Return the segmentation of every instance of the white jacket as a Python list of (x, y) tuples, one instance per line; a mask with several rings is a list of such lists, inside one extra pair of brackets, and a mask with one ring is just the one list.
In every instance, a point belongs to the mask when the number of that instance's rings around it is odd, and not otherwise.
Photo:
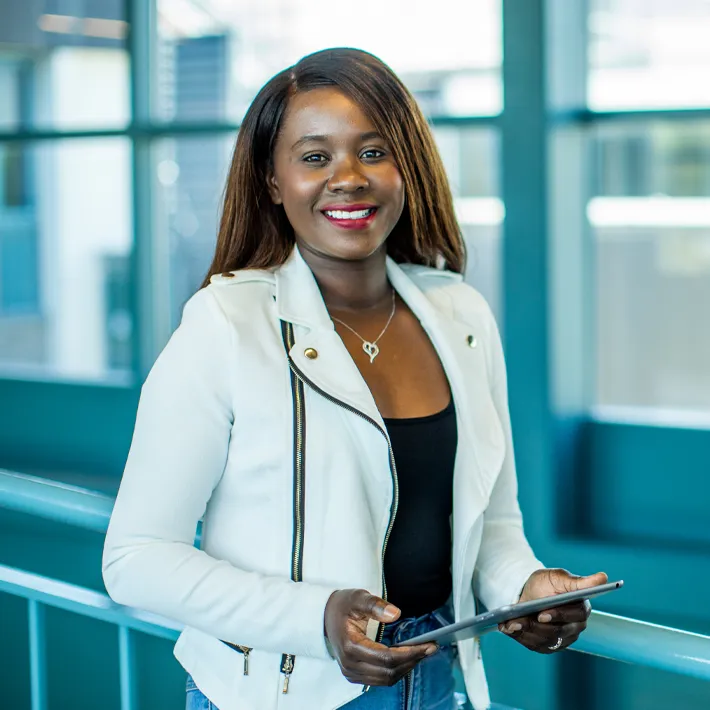
[[(102, 577), (113, 600), (166, 616), (186, 625), (174, 649), (178, 660), (219, 710), (332, 710), (356, 698), (363, 688), (346, 680), (328, 651), (323, 632), (324, 607), (333, 590), (359, 587), (381, 596), (383, 542), (390, 522), (394, 485), (384, 424), (369, 390), (333, 326), (310, 268), (296, 248), (285, 266), (272, 270), (248, 270), (217, 276), (185, 305), (182, 322), (157, 360), (142, 390), (132, 444), (105, 542)], [(475, 614), (474, 593), (489, 608), (513, 602), (531, 573), (543, 566), (530, 549), (522, 530), (507, 401), (505, 366), (497, 328), (485, 300), (456, 274), (387, 261), (388, 279), (423, 325), (438, 353), (454, 394), (459, 435), (454, 477), (452, 576), (456, 620)], [(291, 360), (305, 380), (306, 442), (303, 582), (291, 582), (294, 505), (293, 413), (290, 374), (279, 321), (293, 322), (296, 335)], [(459, 642), (459, 656), (469, 696), (476, 710), (489, 707), (487, 683), (475, 640)], [(288, 692), (283, 694), (282, 656), (296, 654)], [(250, 648), (248, 675), (244, 674), (244, 656), (220, 640)], [(201, 550), (193, 546), (198, 521), (204, 516)], [(314, 360), (303, 355), (306, 348), (317, 351)], [(374, 638), (377, 623), (367, 629)]]

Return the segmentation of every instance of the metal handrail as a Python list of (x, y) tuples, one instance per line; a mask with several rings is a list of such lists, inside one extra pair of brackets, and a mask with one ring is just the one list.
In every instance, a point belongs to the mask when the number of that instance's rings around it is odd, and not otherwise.
[(644, 666), (710, 681), (710, 637), (695, 633), (601, 612), (594, 610), (591, 615), (587, 628), (570, 650), (618, 661)]
[(113, 507), (114, 500), (111, 496), (64, 483), (6, 470), (0, 468), (0, 506), (9, 509), (78, 527), (104, 533), (106, 532)]
[(24, 598), (48, 606), (60, 609), (150, 635), (169, 640), (176, 641), (183, 626), (172, 620), (161, 616), (117, 604), (107, 594), (4, 565), (0, 564), (0, 592)]
[[(710, 637), (703, 635), (597, 611), (593, 611), (586, 630), (570, 650), (614, 660), (646, 666), (710, 681)], [(114, 500), (109, 496), (73, 486), (0, 469), (0, 507), (22, 512), (96, 531), (106, 532)], [(181, 627), (167, 620), (114, 604), (108, 597), (97, 592), (83, 590), (64, 583), (39, 578), (16, 570), (11, 574), (0, 565), (0, 591), (10, 591), (10, 584), (18, 594), (20, 585), (27, 585), (33, 596), (28, 597), (49, 605), (59, 605), (51, 600), (69, 596), (76, 604), (80, 598), (86, 600), (91, 614), (109, 614), (114, 622), (132, 628), (134, 623), (154, 623), (172, 629), (171, 634)]]

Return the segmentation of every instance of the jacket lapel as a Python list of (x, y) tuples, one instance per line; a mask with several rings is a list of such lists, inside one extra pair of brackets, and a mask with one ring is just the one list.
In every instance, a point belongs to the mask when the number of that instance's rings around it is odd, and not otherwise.
[(299, 370), (326, 395), (365, 414), (384, 428), (384, 424), (371, 393), (345, 346), (335, 330), (312, 272), (296, 247), (286, 264), (276, 271), (276, 303), (278, 316), (282, 320), (293, 323), (295, 340), (290, 352), (291, 359)]
[[(505, 450), (502, 428), (491, 398), (485, 353), (485, 333), (472, 330), (475, 326), (456, 319), (454, 304), (448, 294), (437, 294), (436, 306), (404, 270), (388, 257), (387, 266), (389, 279), (400, 296), (416, 316), (429, 337), (439, 356), (453, 392), (456, 405), (459, 440), (455, 479), (456, 499), (466, 502), (466, 510), (454, 515), (461, 522), (478, 516), (486, 505), (492, 484), (501, 466)], [(276, 271), (276, 304), (279, 317), (294, 324), (295, 343), (289, 354), (300, 371), (327, 396), (362, 412), (384, 428), (384, 423), (366, 383), (334, 328), (311, 270), (296, 247), (286, 264)], [(459, 275), (428, 271), (438, 281), (453, 283), (460, 281)]]
[[(475, 500), (477, 510), (469, 512), (477, 515), (486, 505), (492, 484), (502, 463), (505, 449), (502, 427), (490, 394), (488, 370), (485, 354), (487, 347), (484, 332), (476, 332), (476, 325), (462, 322), (455, 317), (455, 307), (450, 295), (442, 290), (437, 293), (436, 306), (420, 287), (413, 282), (402, 268), (393, 263), (388, 268), (391, 281), (403, 299), (417, 316), (437, 351), (453, 392), (456, 407), (459, 438), (455, 484), (458, 493), (470, 505)], [(461, 279), (455, 276), (450, 276), (452, 283)]]

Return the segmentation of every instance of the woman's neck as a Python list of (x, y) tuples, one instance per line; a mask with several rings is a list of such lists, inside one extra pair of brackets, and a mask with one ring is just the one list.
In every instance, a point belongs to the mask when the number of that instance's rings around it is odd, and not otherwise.
[(336, 260), (301, 248), (301, 254), (313, 272), (328, 310), (339, 311), (366, 311), (376, 309), (391, 301), (391, 287), (388, 281), (386, 267), (386, 253), (384, 249), (361, 261)]

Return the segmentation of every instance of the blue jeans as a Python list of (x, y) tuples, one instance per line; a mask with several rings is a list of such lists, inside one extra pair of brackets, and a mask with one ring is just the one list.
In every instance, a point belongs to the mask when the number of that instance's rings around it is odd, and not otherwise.
[(186, 695), (186, 710), (218, 710), (216, 706), (198, 689), (191, 676), (189, 674), (187, 678)]
[[(349, 710), (403, 710), (405, 693), (409, 699), (405, 710), (453, 710), (461, 707), (461, 698), (454, 693), (453, 667), (457, 654), (456, 645), (442, 645), (439, 652), (421, 661), (410, 673), (408, 679), (402, 679), (392, 687), (374, 686), (343, 708)], [(453, 622), (453, 615), (449, 604), (431, 613), (417, 618), (406, 618), (386, 626), (382, 642), (386, 645), (405, 640)], [(196, 686), (192, 678), (188, 676), (186, 710), (218, 710)]]

